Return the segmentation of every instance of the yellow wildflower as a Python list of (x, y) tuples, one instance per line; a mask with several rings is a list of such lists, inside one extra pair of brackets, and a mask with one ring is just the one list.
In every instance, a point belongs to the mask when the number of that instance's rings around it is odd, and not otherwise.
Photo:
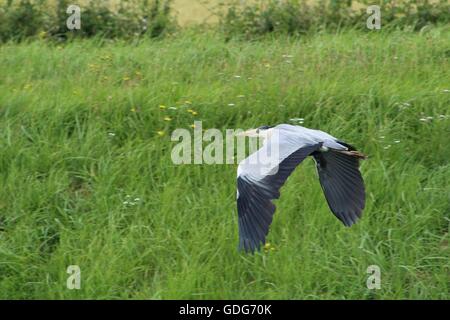
[(196, 125), (195, 124), (191, 124), (190, 127), (194, 129), (196, 128)]
[(157, 134), (160, 136), (164, 136), (165, 134), (165, 132), (163, 131), (157, 131)]
[(164, 116), (164, 121), (170, 121), (173, 119), (170, 117), (166, 116), (165, 118)]
[(165, 105), (161, 105), (158, 107), (162, 110), (166, 109), (166, 106)]
[(270, 251), (275, 251), (275, 247), (273, 246), (268, 242), (264, 245), (264, 247), (263, 248), (266, 253)]

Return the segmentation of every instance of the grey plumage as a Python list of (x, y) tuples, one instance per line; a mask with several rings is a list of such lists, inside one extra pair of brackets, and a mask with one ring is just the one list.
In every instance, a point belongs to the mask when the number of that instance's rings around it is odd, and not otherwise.
[(365, 157), (354, 148), (324, 132), (297, 126), (283, 124), (273, 127), (261, 127), (261, 131), (265, 131), (267, 139), (262, 147), (239, 164), (237, 182), (237, 201), (239, 233), (239, 249), (251, 252), (259, 249), (261, 244), (264, 244), (276, 208), (271, 200), (280, 198), (280, 189), (294, 169), (308, 156), (312, 156), (316, 162), (320, 182), (330, 209), (344, 225), (351, 226), (360, 217), (365, 204), (365, 196), (364, 183), (359, 170), (359, 159)]

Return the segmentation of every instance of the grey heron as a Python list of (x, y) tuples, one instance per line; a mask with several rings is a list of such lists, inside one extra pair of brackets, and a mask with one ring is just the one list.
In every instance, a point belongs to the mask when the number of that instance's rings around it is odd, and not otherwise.
[(282, 124), (275, 126), (265, 126), (245, 131), (239, 135), (264, 138), (264, 145), (239, 163), (237, 175), (237, 201), (239, 236), (239, 249), (248, 252), (259, 250), (260, 246), (265, 243), (276, 207), (271, 200), (280, 198), (280, 189), (293, 171), (306, 157), (311, 156), (315, 160), (320, 183), (329, 207), (335, 216), (347, 227), (353, 225), (361, 215), (365, 205), (365, 187), (359, 168), (359, 159), (366, 159), (365, 155), (358, 151), (351, 145), (341, 141), (325, 132), (294, 125)]

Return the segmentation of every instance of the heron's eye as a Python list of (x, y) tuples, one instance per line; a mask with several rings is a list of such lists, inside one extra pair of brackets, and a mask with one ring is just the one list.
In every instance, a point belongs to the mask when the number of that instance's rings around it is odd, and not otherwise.
[(259, 133), (260, 129), (258, 129), (260, 128), (256, 129), (256, 133)]

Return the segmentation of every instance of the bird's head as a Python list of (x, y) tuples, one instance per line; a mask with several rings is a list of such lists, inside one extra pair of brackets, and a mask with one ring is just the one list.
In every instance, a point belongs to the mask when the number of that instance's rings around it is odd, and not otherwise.
[(245, 131), (238, 134), (236, 135), (240, 136), (253, 137), (263, 138), (267, 138), (271, 135), (273, 128), (273, 126), (263, 125), (265, 126), (261, 126), (255, 129), (250, 129)]

